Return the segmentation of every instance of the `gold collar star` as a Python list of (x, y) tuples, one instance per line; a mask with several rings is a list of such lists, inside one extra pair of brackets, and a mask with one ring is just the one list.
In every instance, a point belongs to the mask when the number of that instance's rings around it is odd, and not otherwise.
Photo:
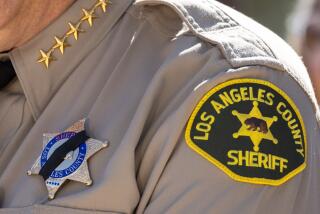
[[(89, 138), (84, 142), (79, 145), (75, 150), (68, 152), (62, 162), (58, 162), (57, 167), (50, 173), (45, 181), (46, 186), (48, 191), (48, 198), (53, 199), (56, 193), (66, 180), (71, 180), (80, 182), (84, 183), (89, 186), (93, 183), (90, 177), (87, 161), (89, 158), (102, 149), (108, 147), (108, 142), (102, 142), (95, 139)], [(58, 149), (60, 149), (58, 153), (60, 153), (62, 147), (67, 143), (72, 143), (69, 140), (85, 130), (85, 121), (84, 119), (77, 122), (70, 127), (62, 133), (50, 134), (43, 134), (43, 149), (40, 155), (37, 159), (34, 164), (28, 172), (28, 175), (38, 175), (40, 174), (44, 177), (41, 171), (49, 159), (54, 153)]]
[(54, 49), (59, 48), (60, 51), (63, 56), (64, 52), (64, 48), (70, 46), (65, 40), (66, 40), (65, 38), (61, 39), (60, 39), (57, 37), (55, 37), (56, 44), (53, 46)]
[(93, 19), (98, 17), (94, 15), (94, 11), (92, 10), (93, 11), (88, 11), (84, 9), (82, 9), (82, 10), (84, 14), (84, 15), (81, 20), (83, 21), (87, 21), (90, 27), (92, 27), (93, 23)]
[(98, 0), (98, 3), (96, 3), (95, 7), (101, 7), (102, 11), (105, 12), (106, 12), (106, 9), (109, 4), (111, 4), (111, 2), (107, 0)]
[(269, 140), (276, 144), (278, 143), (278, 140), (274, 138), (270, 130), (271, 125), (278, 120), (277, 116), (269, 117), (264, 117), (258, 107), (258, 102), (254, 100), (252, 110), (247, 114), (240, 113), (236, 110), (232, 111), (232, 114), (238, 118), (242, 125), (237, 133), (234, 133), (233, 136), (234, 138), (238, 138), (241, 136), (246, 136), (250, 138), (254, 146), (253, 149), (257, 152), (260, 150), (259, 146), (263, 138), (264, 139)]
[(92, 5), (90, 9), (86, 10), (87, 9), (82, 9), (82, 10), (84, 14), (81, 18), (79, 18), (75, 25), (70, 22), (68, 22), (69, 28), (68, 30), (63, 36), (59, 37), (54, 37), (55, 41), (55, 42), (47, 52), (40, 50), (41, 55), (39, 60), (36, 60), (40, 63), (44, 64), (47, 69), (49, 68), (50, 62), (54, 60), (51, 56), (54, 52), (58, 48), (63, 56), (64, 52), (64, 51), (66, 47), (71, 46), (66, 42), (69, 37), (73, 36), (76, 41), (78, 40), (79, 34), (80, 32), (84, 32), (86, 31), (80, 29), (80, 28), (84, 22), (88, 22), (89, 26), (92, 27), (95, 18), (99, 17), (95, 15), (96, 11), (98, 14), (98, 9), (101, 8), (101, 10), (105, 13), (107, 9), (107, 6), (112, 3), (108, 0), (96, 0), (96, 2)]
[(40, 50), (41, 57), (40, 58), (39, 60), (38, 58), (38, 62), (41, 63), (43, 62), (45, 65), (47, 69), (49, 67), (49, 63), (54, 60), (55, 60), (52, 56), (52, 52), (50, 51), (47, 53), (46, 53), (42, 50)]
[(77, 39), (78, 41), (78, 33), (83, 32), (84, 31), (80, 29), (80, 25), (79, 23), (75, 26), (71, 23), (69, 21), (68, 25), (69, 24), (70, 29), (67, 33), (68, 37), (69, 35), (73, 35), (76, 41)]

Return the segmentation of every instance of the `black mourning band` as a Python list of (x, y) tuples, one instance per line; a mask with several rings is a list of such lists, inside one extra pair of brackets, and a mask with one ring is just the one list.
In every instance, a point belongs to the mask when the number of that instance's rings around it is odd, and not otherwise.
[(74, 136), (72, 137), (62, 145), (56, 149), (45, 163), (41, 169), (39, 173), (43, 178), (45, 180), (47, 180), (52, 173), (64, 160), (64, 159), (69, 152), (73, 151), (78, 148), (81, 144), (86, 142), (89, 138), (86, 134), (86, 132), (85, 131), (81, 131)]

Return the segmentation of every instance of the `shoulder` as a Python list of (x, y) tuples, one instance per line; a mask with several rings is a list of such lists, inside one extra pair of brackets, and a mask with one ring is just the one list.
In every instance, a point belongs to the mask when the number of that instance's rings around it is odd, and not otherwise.
[[(179, 202), (180, 210), (215, 210), (229, 204), (228, 208), (223, 208), (231, 213), (237, 212), (237, 205), (229, 203), (233, 200), (239, 201), (240, 196), (232, 193), (239, 191), (243, 199), (255, 198), (260, 205), (263, 199), (253, 195), (270, 193), (289, 200), (295, 200), (294, 192), (303, 192), (301, 198), (311, 193), (319, 171), (315, 167), (319, 161), (313, 154), (318, 155), (320, 151), (318, 143), (319, 129), (315, 115), (319, 113), (311, 83), (306, 70), (299, 57), (284, 41), (269, 30), (247, 17), (215, 1), (203, 0), (196, 1), (188, 0), (138, 0), (136, 4), (142, 6), (160, 7), (164, 5), (176, 14), (176, 19), (181, 20), (188, 29), (187, 35), (195, 38), (203, 44), (207, 44), (206, 49), (199, 51), (190, 58), (185, 58), (169, 68), (170, 78), (166, 79), (162, 92), (167, 90), (176, 95), (171, 98), (158, 125), (146, 140), (146, 146), (140, 166), (139, 180), (142, 186), (148, 183), (153, 174), (159, 183), (153, 185), (153, 194), (144, 194), (143, 198), (150, 197), (153, 202), (150, 207), (159, 210), (174, 201)], [(317, 203), (309, 201), (297, 205), (297, 210), (310, 210), (319, 208)], [(209, 196), (202, 203), (192, 207), (182, 202), (197, 199), (204, 200), (203, 195)], [(272, 210), (278, 212), (283, 207), (280, 200), (274, 199)], [(187, 51), (177, 54), (181, 58), (194, 44), (185, 42), (184, 46)], [(219, 202), (213, 201), (222, 192), (228, 193)], [(244, 212), (252, 213), (252, 204), (247, 204)], [(282, 213), (291, 213), (290, 209), (285, 208)], [(150, 168), (151, 158), (155, 167)], [(314, 197), (318, 196), (320, 192), (314, 192)], [(180, 194), (188, 190), (190, 194)], [(265, 208), (261, 205), (256, 210)], [(198, 60), (197, 56), (206, 58)], [(162, 100), (159, 95), (156, 100)], [(162, 169), (156, 174), (156, 169)]]
[[(305, 67), (300, 58), (288, 44), (275, 34), (268, 29), (246, 16), (225, 5), (213, 0), (201, 0), (197, 1), (185, 0), (136, 0), (136, 5), (141, 6), (151, 6), (155, 7), (162, 6), (168, 6), (176, 15), (176, 19), (180, 19), (184, 23), (194, 36), (205, 42), (217, 47), (233, 68), (237, 68), (254, 65), (258, 65), (270, 68), (276, 71), (288, 73), (306, 93), (311, 100), (312, 103), (316, 106), (313, 89), (312, 85)], [(172, 22), (172, 18), (167, 22)], [(164, 16), (168, 14), (163, 13)]]

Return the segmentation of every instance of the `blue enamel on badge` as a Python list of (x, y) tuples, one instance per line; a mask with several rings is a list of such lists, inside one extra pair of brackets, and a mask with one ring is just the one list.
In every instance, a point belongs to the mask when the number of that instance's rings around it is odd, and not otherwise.
[[(82, 143), (76, 151), (72, 152), (69, 153), (65, 159), (62, 166), (60, 166), (52, 172), (51, 176), (49, 177), (58, 178), (62, 178), (67, 176), (73, 173), (81, 166), (85, 159), (86, 153), (86, 143)], [(47, 161), (49, 157), (53, 152), (59, 146), (72, 137), (77, 133), (74, 132), (65, 132), (56, 136), (51, 140), (49, 142), (42, 151), (40, 163), (42, 168)], [(72, 158), (75, 157), (75, 159)]]
[[(66, 180), (71, 180), (81, 182), (91, 186), (92, 182), (89, 172), (87, 162), (88, 158), (89, 158), (103, 148), (107, 147), (108, 142), (103, 142), (90, 138), (84, 142), (80, 144), (77, 148), (67, 153), (60, 164), (49, 174), (47, 179), (45, 179), (45, 183), (48, 190), (48, 194), (50, 199), (54, 198), (55, 194), (61, 186)], [(41, 171), (48, 161), (58, 148), (60, 148), (66, 144), (71, 142), (68, 141), (74, 137), (85, 129), (85, 120), (80, 120), (62, 133), (52, 134), (43, 134), (43, 149), (39, 157), (32, 167), (28, 172), (28, 175), (41, 175)]]

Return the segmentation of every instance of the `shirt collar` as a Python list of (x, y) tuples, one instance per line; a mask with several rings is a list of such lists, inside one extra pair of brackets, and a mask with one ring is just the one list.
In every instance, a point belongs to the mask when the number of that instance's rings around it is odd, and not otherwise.
[[(9, 54), (31, 110), (35, 120), (39, 117), (41, 113), (62, 84), (88, 54), (106, 35), (110, 31), (112, 27), (132, 3), (132, 0), (113, 0), (110, 5), (107, 0), (78, 0), (58, 18), (34, 38), (21, 47), (12, 50)], [(63, 48), (58, 44), (65, 37), (66, 45), (70, 45)], [(72, 30), (72, 27), (77, 27), (77, 23), (80, 23), (78, 35)], [(47, 69), (46, 67), (46, 55), (51, 57)], [(89, 16), (91, 12), (97, 18), (92, 18), (92, 24)], [(51, 55), (47, 53), (52, 50)]]

